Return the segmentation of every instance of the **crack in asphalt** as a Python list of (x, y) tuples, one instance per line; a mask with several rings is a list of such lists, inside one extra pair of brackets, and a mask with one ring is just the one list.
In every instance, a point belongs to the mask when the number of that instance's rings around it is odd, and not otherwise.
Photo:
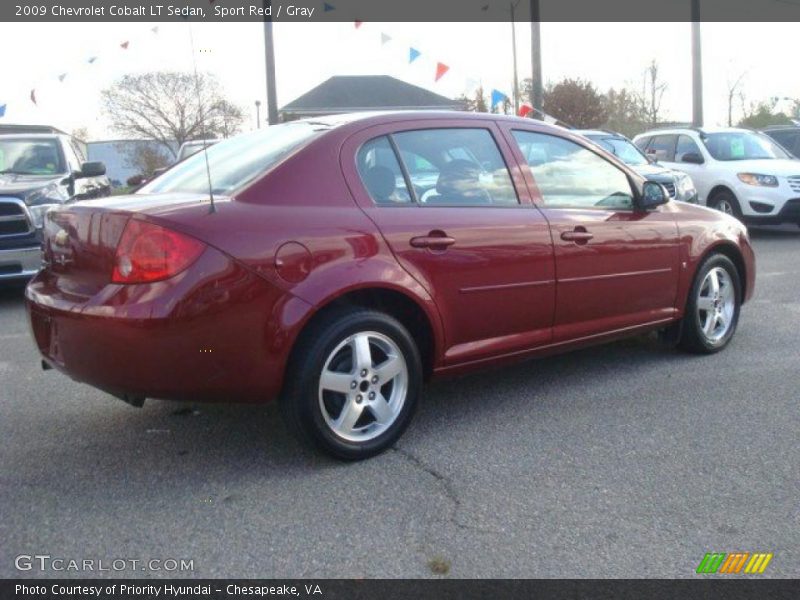
[(417, 469), (434, 478), (440, 485), (443, 491), (443, 495), (452, 505), (451, 513), (446, 520), (460, 529), (483, 533), (500, 534), (505, 533), (500, 530), (479, 527), (462, 522), (459, 518), (459, 512), (462, 506), (462, 502), (452, 482), (451, 478), (425, 463), (420, 457), (405, 449), (395, 446), (390, 449), (402, 457), (405, 461)]

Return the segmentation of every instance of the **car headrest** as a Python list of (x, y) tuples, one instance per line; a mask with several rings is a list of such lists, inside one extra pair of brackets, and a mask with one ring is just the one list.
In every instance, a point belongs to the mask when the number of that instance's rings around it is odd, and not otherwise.
[(394, 173), (387, 167), (378, 165), (371, 167), (364, 173), (363, 180), (365, 185), (373, 199), (377, 201), (387, 201), (395, 190), (396, 182)]

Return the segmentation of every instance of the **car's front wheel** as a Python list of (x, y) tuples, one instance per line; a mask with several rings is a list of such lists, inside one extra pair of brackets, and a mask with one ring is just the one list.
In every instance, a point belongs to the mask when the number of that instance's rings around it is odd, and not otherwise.
[(699, 267), (690, 291), (683, 322), (680, 344), (684, 349), (699, 353), (712, 353), (723, 349), (731, 340), (737, 327), (742, 295), (739, 274), (734, 264), (727, 256), (720, 254), (711, 254)]
[(735, 217), (741, 220), (742, 216), (742, 212), (737, 199), (731, 191), (723, 190), (714, 194), (707, 205), (712, 208)]
[(412, 419), (420, 394), (422, 382), (422, 369), (420, 356), (413, 338), (401, 323), (389, 315), (368, 309), (354, 308), (332, 311), (304, 332), (293, 355), (281, 404), (284, 416), (291, 428), (325, 452), (337, 458), (348, 460), (364, 459), (381, 452), (394, 444)]

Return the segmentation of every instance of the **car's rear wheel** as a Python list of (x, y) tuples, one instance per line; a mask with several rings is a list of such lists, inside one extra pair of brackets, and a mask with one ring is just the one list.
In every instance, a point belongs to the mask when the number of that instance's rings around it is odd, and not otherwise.
[(304, 332), (293, 354), (281, 403), (284, 416), (291, 428), (323, 451), (337, 458), (348, 460), (363, 459), (384, 451), (396, 441), (412, 419), (421, 390), (422, 370), (420, 355), (412, 337), (401, 323), (389, 315), (371, 310), (357, 308), (332, 311)]
[(741, 283), (737, 269), (729, 258), (721, 254), (711, 254), (699, 267), (690, 291), (683, 322), (680, 344), (683, 349), (698, 353), (714, 353), (724, 348), (732, 339), (738, 323), (741, 299)]
[(732, 192), (726, 190), (722, 190), (715, 193), (707, 204), (712, 208), (740, 219), (742, 218), (741, 209), (737, 199)]

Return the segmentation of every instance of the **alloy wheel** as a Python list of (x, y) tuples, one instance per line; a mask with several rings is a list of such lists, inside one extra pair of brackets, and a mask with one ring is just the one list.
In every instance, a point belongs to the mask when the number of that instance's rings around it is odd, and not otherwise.
[(335, 435), (350, 442), (365, 442), (380, 436), (396, 421), (405, 403), (408, 390), (409, 373), (405, 359), (397, 344), (385, 335), (371, 330), (349, 336), (336, 346), (325, 361), (319, 380), (319, 405), (326, 424)]
[(728, 272), (723, 267), (714, 267), (706, 275), (701, 285), (696, 305), (700, 327), (705, 338), (710, 342), (715, 343), (725, 337), (732, 325), (736, 308), (735, 288)]

